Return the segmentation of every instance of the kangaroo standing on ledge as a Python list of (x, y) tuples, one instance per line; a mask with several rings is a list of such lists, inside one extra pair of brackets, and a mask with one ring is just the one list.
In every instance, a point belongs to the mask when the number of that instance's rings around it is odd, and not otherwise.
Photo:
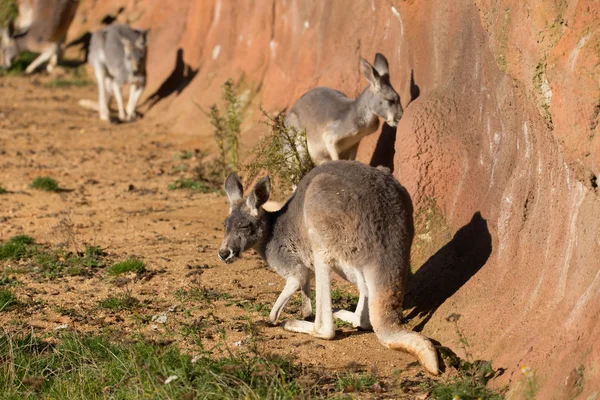
[[(302, 290), (304, 317), (312, 311), (308, 294), (310, 277), (314, 271), (316, 279), (316, 304), (315, 323), (297, 320), (285, 321), (282, 326), (289, 331), (307, 333), (318, 338), (331, 339), (335, 336), (334, 317), (365, 329), (373, 328), (380, 342), (388, 348), (405, 351), (415, 356), (427, 371), (435, 375), (439, 374), (437, 354), (431, 342), (420, 334), (402, 328), (401, 323), (404, 286), (410, 266), (410, 250), (414, 234), (412, 203), (408, 193), (393, 177), (387, 169), (370, 167), (355, 161), (332, 161), (316, 167), (301, 180), (294, 195), (281, 210), (274, 212), (265, 211), (262, 206), (270, 196), (270, 181), (267, 176), (257, 182), (247, 199), (243, 199), (243, 187), (237, 175), (232, 172), (225, 181), (225, 189), (230, 201), (230, 213), (225, 222), (224, 240), (219, 250), (219, 256), (225, 263), (232, 263), (243, 251), (253, 248), (278, 273), (286, 279), (286, 284), (270, 314), (271, 323), (276, 323), (281, 311), (291, 297), (298, 289)], [(343, 310), (334, 312), (332, 308), (330, 274), (332, 270), (358, 287), (361, 295), (355, 312)]]
[(379, 126), (378, 116), (384, 118), (388, 125), (395, 127), (402, 116), (403, 112), (399, 96), (390, 83), (387, 59), (381, 54), (377, 52), (373, 67), (365, 59), (360, 59), (362, 73), (369, 83), (358, 98), (354, 100), (348, 97), (343, 93), (336, 90), (324, 87), (319, 87), (312, 89), (299, 98), (293, 106), (286, 118), (285, 124), (290, 127), (294, 127), (299, 131), (306, 130), (308, 152), (315, 165), (320, 165), (327, 161), (340, 159), (355, 160), (359, 143), (362, 138), (375, 132)]
[(15, 22), (10, 22), (7, 28), (3, 29), (1, 35), (2, 65), (7, 68), (11, 67), (13, 59), (22, 51), (41, 53), (24, 71), (30, 75), (38, 66), (47, 61), (47, 71), (51, 72), (57, 64), (60, 57), (61, 46), (79, 5), (79, 0), (21, 0), (18, 5), (18, 16)]
[[(144, 31), (134, 30), (127, 25), (113, 24), (94, 33), (91, 38), (88, 59), (89, 64), (93, 67), (98, 86), (99, 96), (98, 107), (101, 120), (109, 121), (109, 110), (108, 105), (113, 94), (117, 102), (119, 121), (130, 121), (136, 118), (135, 108), (146, 84), (146, 58), (148, 30)], [(121, 89), (124, 84), (130, 84), (130, 90), (126, 110), (124, 109)]]

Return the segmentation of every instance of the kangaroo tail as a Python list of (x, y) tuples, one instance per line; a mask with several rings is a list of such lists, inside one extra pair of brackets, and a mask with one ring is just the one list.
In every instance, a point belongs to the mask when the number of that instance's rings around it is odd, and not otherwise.
[[(424, 369), (433, 375), (439, 375), (439, 367), (437, 353), (431, 341), (419, 333), (403, 329), (400, 323), (402, 316), (403, 284), (402, 280), (382, 274), (380, 269), (365, 270), (365, 279), (369, 295), (368, 304), (370, 321), (379, 340), (383, 345), (391, 349), (403, 351), (415, 356)], [(389, 282), (399, 282), (395, 285)]]
[(383, 335), (377, 334), (378, 338), (383, 345), (391, 349), (406, 352), (416, 357), (423, 368), (433, 375), (439, 375), (439, 369), (437, 353), (431, 341), (422, 335), (416, 332), (405, 330), (399, 330), (394, 332)]
[(82, 99), (77, 103), (81, 106), (87, 109), (95, 111), (99, 111), (99, 106), (97, 101), (86, 99)]

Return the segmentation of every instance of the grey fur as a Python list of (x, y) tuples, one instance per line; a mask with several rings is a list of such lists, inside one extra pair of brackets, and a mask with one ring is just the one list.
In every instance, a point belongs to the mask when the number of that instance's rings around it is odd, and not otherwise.
[[(243, 200), (241, 183), (236, 175), (229, 175), (225, 187), (231, 201), (230, 215), (225, 222), (225, 235), (218, 256), (229, 264), (245, 250), (252, 248), (278, 273), (287, 281), (270, 314), (271, 323), (276, 323), (282, 309), (293, 294), (301, 288), (303, 303), (303, 313), (305, 317), (312, 312), (308, 295), (309, 283), (314, 272), (316, 279), (316, 311), (314, 323), (303, 321), (287, 321), (282, 325), (286, 330), (308, 333), (319, 338), (332, 339), (335, 334), (333, 318), (339, 318), (365, 329), (373, 327), (380, 341), (387, 347), (407, 351), (416, 356), (426, 369), (433, 374), (438, 374), (437, 356), (430, 341), (417, 333), (401, 329), (401, 323), (404, 286), (410, 266), (410, 249), (414, 234), (412, 205), (408, 192), (397, 182), (387, 168), (373, 168), (355, 161), (331, 161), (315, 168), (302, 179), (294, 194), (281, 210), (269, 213), (260, 207), (268, 200), (269, 184), (265, 178), (259, 181), (248, 198)], [(331, 307), (330, 271), (357, 285), (360, 292), (359, 304), (354, 312), (339, 310), (334, 313)]]
[[(88, 60), (89, 64), (93, 67), (98, 85), (99, 95), (99, 113), (102, 120), (109, 120), (109, 112), (108, 105), (113, 94), (117, 102), (119, 117), (120, 121), (130, 121), (136, 117), (135, 108), (146, 82), (146, 59), (148, 31), (134, 30), (127, 25), (113, 24), (94, 33), (91, 39)], [(130, 84), (130, 91), (126, 110), (124, 109), (121, 91), (124, 84)]]
[(55, 68), (61, 55), (61, 46), (79, 5), (79, 0), (21, 0), (18, 4), (18, 16), (16, 20), (9, 23), (0, 33), (1, 60), (0, 64), (6, 68), (10, 68), (13, 60), (20, 52), (27, 51), (41, 53), (25, 70), (26, 74), (31, 74), (43, 63), (49, 61), (46, 68), (49, 73)]
[(315, 165), (319, 165), (327, 161), (340, 159), (355, 160), (359, 143), (362, 138), (375, 132), (379, 126), (379, 115), (391, 126), (396, 126), (403, 113), (399, 95), (390, 84), (387, 58), (377, 52), (375, 59), (374, 67), (361, 57), (360, 62), (362, 72), (369, 84), (358, 98), (354, 100), (348, 97), (343, 93), (336, 90), (324, 87), (319, 87), (312, 89), (299, 98), (293, 106), (286, 118), (285, 125), (294, 127), (300, 131), (306, 129), (308, 152)]

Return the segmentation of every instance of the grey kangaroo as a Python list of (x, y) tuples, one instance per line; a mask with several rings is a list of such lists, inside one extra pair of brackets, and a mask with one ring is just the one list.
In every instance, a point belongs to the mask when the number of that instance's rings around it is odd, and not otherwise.
[[(307, 333), (318, 338), (331, 339), (335, 336), (334, 317), (365, 329), (373, 328), (380, 342), (388, 348), (405, 351), (415, 356), (427, 371), (435, 375), (439, 374), (437, 354), (430, 340), (415, 332), (403, 329), (401, 325), (402, 307), (406, 277), (410, 267), (410, 251), (414, 233), (412, 204), (408, 192), (393, 177), (387, 168), (373, 168), (355, 161), (330, 161), (315, 168), (301, 180), (295, 193), (279, 211), (269, 212), (261, 208), (270, 196), (270, 181), (267, 176), (258, 181), (247, 198), (243, 198), (243, 188), (239, 177), (232, 172), (225, 181), (225, 189), (230, 201), (230, 212), (225, 221), (224, 239), (217, 255), (225, 262), (231, 264), (243, 251), (253, 248), (279, 274), (286, 279), (285, 287), (276, 301), (270, 314), (270, 322), (276, 323), (284, 306), (297, 290), (301, 288), (304, 317), (311, 314), (309, 283), (313, 272), (316, 278), (316, 304), (315, 323), (297, 320), (285, 321), (282, 326), (289, 331)], [(332, 310), (330, 274), (332, 270), (358, 287), (360, 295), (355, 312)]]
[(299, 98), (291, 109), (285, 120), (286, 125), (295, 128), (300, 131), (306, 129), (308, 153), (316, 166), (328, 161), (342, 159), (355, 160), (359, 143), (363, 137), (373, 133), (379, 128), (379, 115), (391, 126), (395, 127), (402, 116), (403, 112), (399, 96), (390, 83), (387, 59), (381, 54), (377, 52), (373, 67), (365, 59), (360, 59), (362, 72), (369, 84), (357, 99), (353, 100), (341, 92), (325, 87), (319, 87), (312, 89)]
[(79, 5), (79, 0), (21, 0), (18, 4), (18, 16), (15, 22), (11, 22), (1, 31), (2, 66), (10, 68), (15, 57), (22, 51), (41, 53), (25, 70), (26, 74), (31, 74), (43, 63), (48, 61), (46, 71), (51, 72), (57, 64), (60, 57), (61, 46)]
[[(113, 94), (117, 102), (119, 121), (129, 121), (135, 119), (136, 115), (135, 111), (136, 105), (144, 89), (146, 80), (146, 59), (148, 30), (142, 31), (133, 29), (126, 25), (114, 24), (95, 32), (91, 38), (88, 59), (89, 64), (93, 67), (98, 86), (99, 96), (98, 107), (101, 120), (109, 121), (109, 110), (108, 105)], [(131, 85), (126, 110), (123, 106), (122, 87), (126, 84)]]

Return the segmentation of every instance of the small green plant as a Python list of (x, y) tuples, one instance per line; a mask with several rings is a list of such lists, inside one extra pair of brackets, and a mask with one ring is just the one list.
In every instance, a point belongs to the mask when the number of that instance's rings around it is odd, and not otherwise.
[(86, 87), (94, 83), (90, 80), (89, 80), (86, 73), (84, 69), (80, 67), (78, 67), (71, 69), (69, 76), (57, 78), (45, 84), (46, 87), (53, 88), (60, 88), (81, 87)]
[(136, 307), (140, 304), (139, 300), (128, 293), (124, 293), (114, 296), (110, 296), (103, 300), (99, 301), (98, 305), (102, 308), (114, 310), (130, 310)]
[(60, 187), (56, 180), (49, 177), (36, 177), (33, 181), (30, 188), (51, 192), (56, 192), (60, 191)]
[(7, 70), (0, 68), (0, 76), (6, 76), (4, 75), (13, 76), (18, 76), (23, 74), (27, 66), (37, 58), (37, 54), (26, 51), (18, 54), (14, 59), (10, 68)]
[(301, 178), (315, 166), (307, 152), (306, 130), (299, 131), (294, 127), (285, 126), (285, 116), (282, 112), (275, 118), (270, 117), (263, 109), (262, 111), (267, 120), (265, 124), (270, 127), (270, 131), (251, 151), (256, 158), (242, 168), (247, 172), (246, 185), (253, 181), (261, 171), (265, 171), (277, 180), (281, 188), (285, 192), (291, 190), (292, 186), (297, 185)]
[(145, 271), (145, 264), (143, 261), (135, 259), (130, 259), (125, 261), (114, 264), (107, 268), (107, 273), (114, 276), (119, 275), (130, 272), (141, 273)]
[(369, 373), (356, 373), (348, 372), (343, 374), (338, 375), (337, 380), (337, 388), (343, 392), (361, 392), (369, 389), (377, 383), (377, 378)]
[(0, 289), (0, 312), (6, 310), (12, 305), (16, 304), (17, 303), (17, 299), (15, 295), (10, 290), (6, 289)]
[(168, 185), (167, 188), (169, 190), (173, 190), (186, 189), (203, 193), (207, 193), (215, 191), (215, 189), (209, 186), (206, 181), (199, 180), (193, 179), (178, 179), (173, 183)]
[(1, 245), (0, 246), (0, 260), (5, 259), (18, 259), (25, 258), (28, 254), (29, 248), (34, 242), (33, 238), (25, 235), (17, 235), (12, 238), (7, 242)]
[(0, 184), (0, 194), (5, 194), (9, 193), (7, 189), (6, 189), (2, 186)]
[(209, 115), (211, 123), (214, 129), (214, 135), (219, 151), (219, 156), (217, 160), (221, 171), (221, 178), (224, 179), (228, 173), (237, 170), (239, 162), (239, 142), (241, 122), (241, 105), (239, 100), (232, 80), (228, 79), (222, 86), (223, 92), (223, 100), (226, 102), (224, 115), (221, 114), (216, 104), (211, 107)]

